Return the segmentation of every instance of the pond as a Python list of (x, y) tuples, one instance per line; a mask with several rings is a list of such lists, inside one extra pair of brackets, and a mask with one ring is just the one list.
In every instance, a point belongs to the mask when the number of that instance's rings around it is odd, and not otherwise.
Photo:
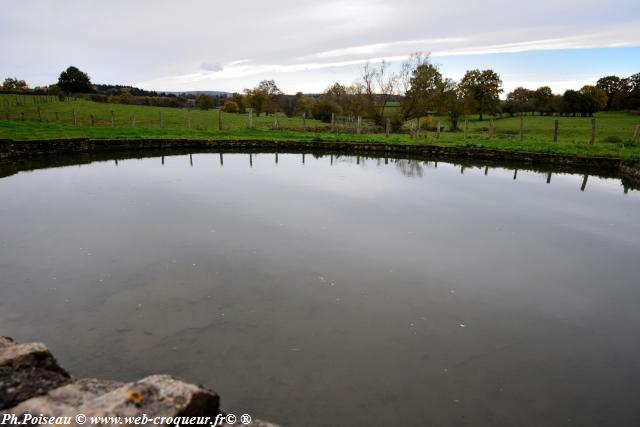
[(130, 380), (154, 373), (167, 373), (207, 385), (221, 394), (223, 408), (289, 426), (364, 425), (544, 425), (640, 425), (640, 193), (615, 178), (426, 160), (276, 153), (168, 152), (140, 154), (38, 158), (36, 166), (4, 164), (0, 169), (0, 319), (0, 333), (21, 341), (42, 340), (73, 375)]

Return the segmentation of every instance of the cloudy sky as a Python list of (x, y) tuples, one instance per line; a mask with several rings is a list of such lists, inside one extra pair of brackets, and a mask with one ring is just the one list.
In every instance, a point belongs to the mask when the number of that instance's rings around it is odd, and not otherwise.
[(557, 92), (595, 82), (598, 77), (609, 74), (626, 76), (640, 71), (640, 0), (525, 1), (471, 0), (428, 1), (422, 0), (355, 0), (306, 2), (283, 0), (253, 1), (160, 0), (136, 1), (112, 0), (4, 0), (0, 13), (0, 78), (14, 76), (25, 79), (32, 86), (53, 83), (63, 68), (74, 65), (89, 73), (94, 83), (119, 83), (157, 90), (214, 90), (237, 91), (254, 86), (262, 79), (273, 79), (287, 93), (321, 91), (333, 82), (350, 83), (357, 79), (363, 63), (384, 58), (397, 64), (413, 51), (429, 52), (446, 76), (459, 79), (468, 68), (493, 68), (502, 76), (506, 91), (520, 85), (531, 87), (548, 84)]

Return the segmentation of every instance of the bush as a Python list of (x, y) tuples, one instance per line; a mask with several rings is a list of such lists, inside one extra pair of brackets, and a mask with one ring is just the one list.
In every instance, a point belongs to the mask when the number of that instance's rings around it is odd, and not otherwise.
[(239, 109), (239, 107), (237, 103), (233, 101), (227, 99), (224, 103), (222, 110), (223, 111), (227, 113), (238, 113)]
[(330, 122), (331, 120), (332, 114), (338, 115), (342, 115), (343, 112), (341, 107), (336, 103), (330, 100), (323, 99), (314, 103), (312, 107), (312, 114), (314, 118), (320, 120), (324, 122)]

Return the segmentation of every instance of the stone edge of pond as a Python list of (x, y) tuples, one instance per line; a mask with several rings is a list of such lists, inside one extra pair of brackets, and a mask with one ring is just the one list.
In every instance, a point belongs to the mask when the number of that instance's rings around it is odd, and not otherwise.
[(277, 151), (296, 150), (317, 150), (350, 153), (399, 154), (423, 155), (443, 159), (470, 159), (513, 162), (554, 166), (568, 166), (585, 167), (616, 172), (619, 176), (640, 183), (640, 163), (635, 161), (625, 161), (619, 158), (605, 157), (592, 157), (532, 152), (500, 150), (471, 146), (446, 146), (426, 144), (405, 144), (354, 142), (256, 140), (231, 139), (233, 140), (152, 138), (130, 139), (106, 139), (69, 138), (65, 139), (23, 140), (0, 139), (0, 159), (30, 156), (98, 151), (112, 151), (173, 148), (212, 148), (228, 150), (241, 149), (267, 149)]
[[(19, 421), (26, 415), (49, 417), (70, 417), (70, 425), (75, 426), (83, 424), (77, 422), (76, 416), (80, 414), (95, 416), (119, 416), (178, 417), (210, 417), (214, 419), (219, 414), (224, 414), (220, 408), (218, 394), (204, 386), (187, 383), (177, 378), (167, 375), (152, 375), (133, 382), (125, 383), (117, 381), (97, 379), (78, 379), (73, 377), (62, 367), (43, 343), (16, 343), (10, 338), (0, 336), (0, 413), (10, 416), (15, 415)], [(279, 427), (274, 424), (254, 419), (251, 423), (242, 425), (253, 427)], [(222, 423), (223, 427), (232, 424)]]

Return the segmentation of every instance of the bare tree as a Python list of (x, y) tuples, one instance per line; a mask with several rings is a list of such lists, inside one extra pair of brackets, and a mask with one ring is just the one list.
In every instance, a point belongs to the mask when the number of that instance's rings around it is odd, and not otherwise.
[(399, 80), (399, 75), (392, 73), (389, 69), (389, 64), (383, 60), (378, 65), (365, 64), (361, 75), (364, 92), (367, 103), (367, 111), (370, 117), (379, 125), (383, 124), (384, 120), (384, 109), (386, 104), (397, 91)]

